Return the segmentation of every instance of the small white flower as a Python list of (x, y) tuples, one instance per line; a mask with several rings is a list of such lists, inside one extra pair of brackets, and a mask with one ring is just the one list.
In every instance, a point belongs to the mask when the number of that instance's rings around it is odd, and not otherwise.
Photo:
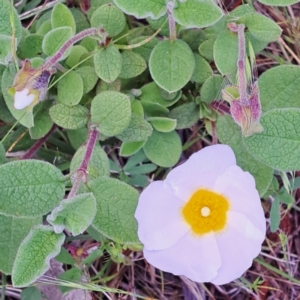
[(35, 95), (31, 94), (29, 94), (29, 90), (28, 88), (24, 88), (24, 89), (20, 91), (16, 91), (14, 97), (14, 107), (19, 110), (24, 108), (30, 105), (35, 99)]
[(150, 184), (141, 194), (135, 216), (138, 222), (138, 235), (144, 246), (144, 255), (147, 261), (159, 269), (178, 275), (183, 275), (197, 282), (211, 282), (218, 285), (227, 283), (241, 276), (251, 265), (253, 260), (260, 252), (266, 231), (266, 223), (258, 192), (255, 187), (255, 182), (253, 177), (236, 165), (236, 160), (232, 149), (225, 145), (215, 145), (207, 147), (192, 155), (186, 162), (172, 170), (164, 181), (156, 181)]

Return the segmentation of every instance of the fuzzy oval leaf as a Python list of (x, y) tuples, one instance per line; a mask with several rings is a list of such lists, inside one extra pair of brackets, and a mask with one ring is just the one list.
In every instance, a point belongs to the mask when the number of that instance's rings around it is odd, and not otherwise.
[[(140, 46), (132, 49), (133, 51), (134, 52), (140, 55), (147, 61), (149, 61), (150, 56), (153, 49), (159, 41), (157, 38), (151, 38), (147, 43)], [(129, 44), (132, 45), (137, 44), (146, 40), (150, 36), (140, 36), (136, 38), (133, 38), (135, 39), (129, 41)]]
[(221, 93), (223, 82), (223, 78), (221, 75), (215, 74), (217, 75), (214, 74), (205, 81), (200, 90), (201, 100), (207, 103), (209, 103), (213, 101), (221, 98)]
[(65, 64), (71, 68), (78, 64), (80, 60), (83, 55), (88, 53), (88, 50), (84, 47), (80, 45), (76, 45), (72, 47), (70, 54), (67, 59)]
[(0, 213), (10, 216), (25, 217), (33, 217), (40, 216), (45, 214), (55, 207), (64, 196), (65, 190), (64, 177), (59, 169), (58, 169), (49, 163), (35, 160), (23, 160), (21, 161), (13, 161), (0, 166), (1, 181), (0, 194)]
[(125, 183), (113, 178), (99, 178), (87, 184), (89, 188), (93, 193), (97, 202), (97, 213), (94, 219), (92, 226), (105, 236), (121, 244), (130, 244), (139, 242), (137, 235), (137, 223), (134, 217), (135, 210), (137, 205), (139, 194), (134, 188)]
[(256, 134), (243, 139), (244, 144), (247, 150), (257, 159), (275, 169), (285, 171), (296, 170), (300, 170), (300, 163), (299, 159), (300, 153), (300, 110), (298, 109), (291, 108), (289, 109), (277, 109), (271, 110), (262, 115), (261, 120), (261, 124), (264, 129), (262, 133)]
[(59, 3), (53, 8), (51, 16), (51, 20), (52, 28), (57, 28), (66, 26), (72, 28), (73, 34), (77, 33), (76, 32), (76, 24), (73, 16), (71, 12), (68, 8), (68, 7), (61, 3)]
[(209, 61), (213, 61), (214, 59), (213, 53), (214, 53), (213, 49), (216, 38), (214, 35), (213, 36), (201, 43), (198, 49), (198, 50), (201, 55), (202, 56)]
[(37, 288), (33, 286), (23, 289), (20, 295), (21, 296), (21, 300), (42, 300), (42, 295), (41, 291)]
[(94, 67), (86, 66), (85, 66), (77, 69), (76, 71), (81, 77), (83, 81), (84, 88), (83, 89), (83, 93), (85, 94), (91, 91), (95, 86), (98, 80), (98, 77), (96, 73), (95, 72)]
[(177, 124), (177, 120), (175, 119), (168, 118), (164, 117), (152, 117), (148, 118), (148, 120), (155, 129), (160, 132), (169, 132), (175, 130)]
[(300, 0), (257, 0), (260, 2), (267, 5), (276, 6), (288, 6), (296, 3)]
[(220, 73), (224, 75), (230, 75), (235, 73), (237, 69), (238, 51), (238, 35), (228, 30), (222, 32), (218, 35), (213, 47), (213, 51), (215, 63)]
[(216, 23), (223, 15), (222, 10), (216, 5), (214, 1), (210, 0), (201, 0), (203, 1), (195, 0), (190, 0), (186, 1), (178, 1), (175, 9), (174, 10), (174, 18), (177, 23), (188, 28), (200, 28), (207, 27)]
[(213, 73), (210, 65), (203, 57), (198, 54), (194, 54), (195, 62), (195, 68), (191, 78), (191, 81), (193, 81), (199, 84), (203, 84)]
[(153, 134), (149, 137), (143, 149), (144, 149), (145, 154), (148, 158), (150, 160), (157, 165), (163, 167), (171, 167), (175, 165), (178, 161), (180, 157), (182, 149), (181, 141), (178, 135), (175, 131), (164, 133), (153, 130)]
[(116, 136), (119, 139), (124, 142), (133, 142), (146, 140), (152, 133), (152, 128), (150, 124), (142, 117), (138, 115), (132, 114), (130, 123), (126, 129)]
[(13, 64), (9, 64), (11, 65), (8, 65), (3, 74), (1, 84), (1, 90), (6, 104), (13, 117), (17, 120), (24, 126), (28, 128), (33, 127), (34, 125), (34, 121), (33, 114), (31, 110), (30, 111), (26, 110), (26, 108), (19, 110), (14, 108), (14, 97), (8, 92), (8, 88), (12, 86), (14, 81), (15, 76), (17, 72)]
[(186, 103), (173, 109), (170, 113), (168, 117), (177, 120), (176, 130), (177, 129), (183, 129), (188, 128), (195, 124), (198, 121), (199, 117), (199, 110), (194, 102), (190, 102), (192, 103)]
[(22, 287), (27, 286), (35, 281), (49, 269), (50, 265), (50, 259), (58, 255), (65, 238), (64, 234), (56, 234), (50, 226), (39, 225), (34, 228), (31, 231), (23, 241), (19, 247), (12, 271), (12, 281), (14, 287)]
[[(51, 56), (55, 54), (60, 48), (63, 44), (73, 36), (73, 32), (71, 27), (58, 27), (60, 28), (55, 28), (48, 32), (45, 36), (43, 40), (42, 47), (43, 51), (47, 56)], [(70, 50), (66, 51), (62, 59), (66, 57), (70, 52), (71, 48)]]
[(117, 35), (122, 32), (125, 26), (125, 17), (121, 10), (110, 3), (101, 6), (94, 12), (91, 18), (91, 26), (97, 28), (101, 27), (102, 28), (106, 31), (108, 35), (112, 37)]
[(80, 105), (72, 106), (70, 107), (63, 104), (57, 104), (50, 108), (49, 112), (52, 119), (56, 124), (66, 129), (71, 129), (73, 130), (78, 129), (83, 127), (87, 124), (89, 117), (89, 113), (88, 109)]
[(269, 18), (260, 14), (256, 13), (249, 13), (251, 14), (247, 14), (239, 19), (239, 23), (244, 23), (252, 36), (256, 38), (256, 39), (260, 41), (269, 43), (270, 42), (275, 41), (280, 37), (282, 30), (276, 23)]
[[(0, 0), (0, 34), (6, 35), (9, 36), (13, 36), (17, 39), (17, 43), (19, 43), (21, 39), (22, 33), (22, 27), (20, 19), (16, 10), (14, 7), (9, 1), (5, 0)], [(13, 22), (13, 26), (12, 28), (12, 23), (10, 22)]]
[(217, 120), (216, 127), (218, 137), (221, 142), (230, 146), (233, 150), (237, 159), (237, 163), (243, 170), (248, 172), (253, 175), (256, 183), (256, 187), (261, 197), (266, 192), (269, 187), (273, 177), (273, 169), (257, 160), (248, 152), (243, 144), (241, 130), (237, 124), (233, 120), (230, 115), (223, 116), (219, 115)]
[(80, 75), (74, 71), (70, 71), (64, 76), (59, 80), (57, 87), (57, 93), (58, 99), (57, 97), (58, 102), (68, 106), (72, 106), (77, 105), (80, 101), (83, 95), (83, 81)]
[(276, 108), (288, 108), (292, 107), (296, 108), (300, 108), (299, 93), (300, 95), (300, 67), (292, 65), (284, 65), (282, 66), (274, 67), (265, 72), (260, 76), (258, 81), (260, 94), (260, 98), (263, 111), (267, 111)]
[(94, 54), (94, 60), (95, 70), (97, 74), (100, 78), (106, 82), (110, 83), (117, 79), (121, 71), (122, 67), (122, 57), (118, 49), (113, 45), (109, 45), (107, 48), (101, 49)]
[(124, 79), (128, 78), (132, 78), (137, 76), (141, 74), (145, 70), (147, 66), (146, 62), (142, 56), (132, 51), (124, 51), (121, 56), (122, 56), (122, 64), (121, 71), (119, 75), (119, 77)]
[(131, 156), (136, 153), (145, 145), (146, 141), (145, 139), (144, 141), (132, 142), (123, 142), (120, 149), (120, 153), (119, 154), (124, 157), (128, 157)]
[(195, 65), (195, 60), (192, 52), (190, 48), (186, 43), (181, 40), (176, 40), (172, 41), (166, 40), (157, 44), (153, 50), (150, 57), (149, 63), (149, 67), (151, 75), (153, 79), (160, 87), (169, 92), (174, 92), (179, 90), (188, 83), (194, 71)]
[(47, 221), (53, 226), (56, 233), (62, 233), (65, 228), (71, 232), (73, 236), (81, 234), (91, 225), (94, 218), (96, 214), (96, 200), (92, 193), (84, 193), (75, 196), (71, 198), (62, 200), (59, 206), (54, 209), (51, 214), (47, 216)]
[(12, 216), (6, 216), (0, 214), (0, 237), (1, 235), (0, 244), (0, 271), (6, 274), (11, 274), (13, 265), (17, 252), (17, 250), (20, 244), (30, 231), (33, 226), (38, 224), (42, 222), (42, 217), (32, 218), (20, 218)]
[(22, 58), (27, 58), (27, 59), (36, 57), (37, 56), (42, 53), (42, 49), (43, 35), (39, 34), (31, 34), (25, 37), (25, 38), (20, 44), (18, 48), (18, 53), (20, 52), (21, 59)]
[[(105, 152), (98, 143), (94, 148), (92, 156), (90, 161), (88, 165), (88, 169), (89, 179), (94, 179), (103, 176), (109, 176), (110, 172), (110, 167), (108, 158)], [(84, 156), (86, 149), (86, 145), (83, 145), (77, 150), (71, 161), (70, 167), (70, 171), (71, 175), (73, 173), (79, 168)]]
[(133, 15), (137, 18), (143, 18), (150, 17), (153, 19), (157, 19), (161, 17), (166, 14), (166, 7), (165, 0), (114, 0), (115, 4), (123, 11), (127, 14), (132, 15)]
[(124, 94), (118, 92), (112, 91), (106, 91), (99, 94), (93, 99), (91, 107), (91, 116), (92, 122), (100, 126), (100, 132), (106, 136), (113, 136), (119, 134), (129, 125), (131, 118), (131, 107), (129, 97)]

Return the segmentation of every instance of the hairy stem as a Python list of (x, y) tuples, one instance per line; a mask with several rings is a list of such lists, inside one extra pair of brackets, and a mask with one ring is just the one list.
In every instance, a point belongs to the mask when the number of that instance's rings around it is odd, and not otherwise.
[(88, 173), (87, 169), (93, 153), (93, 151), (97, 142), (99, 133), (97, 129), (93, 127), (94, 128), (90, 128), (87, 141), (86, 144), (86, 150), (83, 158), (81, 163), (79, 167), (75, 172), (75, 180), (74, 180), (72, 188), (68, 195), (67, 199), (74, 197), (77, 193), (81, 183), (86, 181), (87, 173)]
[(244, 35), (245, 25), (243, 24), (239, 24), (238, 27), (238, 57), (237, 66), (238, 70), (239, 88), (240, 101), (243, 106), (248, 105), (247, 90), (246, 86), (247, 87), (245, 75), (245, 33)]
[(41, 68), (50, 69), (61, 60), (65, 52), (74, 44), (86, 37), (92, 35), (99, 35), (101, 32), (101, 30), (97, 28), (89, 28), (75, 35), (63, 44), (59, 50), (43, 64)]
[(31, 159), (41, 147), (44, 143), (55, 130), (56, 130), (57, 126), (54, 124), (48, 133), (43, 137), (38, 140), (37, 141), (31, 148), (27, 150), (23, 156), (22, 155), (21, 159)]
[(172, 41), (176, 39), (176, 25), (173, 14), (174, 7), (174, 3), (171, 1), (167, 3), (167, 9), (169, 24), (169, 30), (170, 34), (169, 37), (170, 41)]

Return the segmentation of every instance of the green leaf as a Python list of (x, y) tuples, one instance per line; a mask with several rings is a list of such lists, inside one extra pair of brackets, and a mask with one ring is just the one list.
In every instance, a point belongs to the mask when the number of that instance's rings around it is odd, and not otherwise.
[(298, 0), (257, 0), (260, 2), (267, 5), (276, 6), (288, 6), (294, 4), (298, 2)]
[(144, 141), (132, 142), (123, 142), (121, 146), (119, 154), (124, 157), (128, 157), (136, 153), (145, 145), (146, 141), (145, 139)]
[[(136, 48), (131, 49), (134, 50), (132, 51), (140, 55), (147, 61), (149, 61), (150, 56), (153, 49), (159, 41), (157, 38), (152, 38), (152, 39), (147, 42), (147, 43)], [(129, 44), (132, 45), (137, 44), (146, 40), (150, 36), (140, 36), (129, 41)]]
[(244, 23), (246, 26), (251, 35), (255, 37), (257, 40), (269, 43), (275, 41), (280, 37), (282, 30), (276, 23), (269, 18), (261, 14), (255, 13), (249, 13), (239, 19), (239, 23)]
[[(44, 37), (42, 45), (43, 52), (48, 56), (51, 56), (55, 54), (60, 48), (63, 44), (73, 36), (73, 32), (71, 27), (58, 27), (60, 28), (55, 28), (48, 32)], [(66, 58), (69, 54), (71, 50), (72, 49), (68, 49), (64, 54), (62, 59)]]
[(139, 242), (137, 235), (137, 223), (134, 217), (135, 210), (137, 205), (139, 194), (135, 189), (125, 183), (115, 179), (109, 178), (100, 178), (88, 183), (88, 188), (92, 191), (97, 201), (97, 213), (94, 219), (92, 226), (102, 234), (108, 238), (122, 244), (130, 244)]
[(147, 66), (146, 62), (142, 56), (132, 51), (123, 51), (121, 57), (122, 55), (122, 64), (121, 71), (119, 75), (119, 77), (124, 79), (128, 78), (132, 78), (137, 76), (141, 74), (145, 70)]
[(76, 26), (74, 18), (71, 12), (68, 8), (68, 7), (63, 4), (59, 3), (60, 4), (56, 4), (52, 11), (51, 18), (52, 29), (53, 28), (57, 28), (66, 26), (72, 28), (73, 34), (77, 33), (76, 32)]
[(181, 141), (177, 133), (174, 131), (166, 133), (162, 133), (154, 130), (152, 135), (148, 139), (143, 149), (148, 159), (159, 166), (164, 167), (171, 167), (175, 165), (179, 160), (181, 154), (182, 148)]
[(83, 81), (80, 75), (74, 71), (70, 71), (60, 79), (59, 80), (57, 87), (57, 99), (59, 103), (69, 106), (73, 106), (78, 104), (80, 101), (83, 95)]
[(88, 50), (84, 47), (80, 45), (77, 45), (73, 46), (69, 55), (66, 61), (66, 65), (70, 67), (71, 68), (78, 64), (80, 60), (83, 55), (88, 53)]
[(65, 228), (72, 233), (73, 237), (74, 236), (81, 234), (91, 225), (94, 218), (96, 214), (96, 200), (92, 193), (84, 193), (75, 196), (71, 198), (62, 200), (59, 206), (54, 209), (51, 214), (47, 216), (47, 221), (53, 226), (56, 233), (62, 233)]
[(95, 70), (97, 74), (100, 78), (106, 82), (110, 83), (117, 79), (121, 71), (122, 65), (122, 57), (118, 49), (113, 45), (109, 45), (107, 48), (103, 48), (97, 51), (94, 56), (94, 60)]
[(39, 34), (31, 34), (27, 36), (26, 36), (24, 40), (24, 41), (21, 42), (18, 48), (18, 52), (20, 52), (20, 57), (30, 59), (28, 58), (33, 58), (37, 56), (42, 53), (42, 49), (43, 35)]
[(148, 117), (153, 116), (166, 116), (169, 112), (169, 110), (165, 107), (157, 103), (146, 101), (141, 101), (140, 103), (142, 104), (143, 108), (145, 111)]
[[(20, 42), (22, 34), (22, 27), (20, 19), (17, 12), (14, 7), (9, 1), (5, 0), (0, 0), (0, 34), (2, 35), (13, 36), (18, 39), (17, 40), (18, 44)], [(13, 28), (12, 25), (12, 21), (13, 23)]]
[(264, 195), (271, 183), (273, 175), (273, 169), (257, 160), (247, 151), (243, 144), (241, 130), (237, 124), (236, 125), (231, 117), (227, 115), (225, 116), (218, 116), (216, 125), (217, 135), (221, 143), (227, 144), (231, 147), (235, 154), (237, 160), (237, 164), (245, 171), (248, 171), (255, 178), (256, 186), (260, 196)]
[(17, 250), (19, 246), (22, 241), (27, 235), (33, 226), (38, 224), (42, 222), (42, 217), (32, 218), (19, 218), (12, 216), (5, 216), (0, 214), (0, 271), (6, 274), (11, 274), (14, 260), (16, 256)]
[(34, 228), (31, 231), (23, 241), (19, 247), (12, 271), (12, 281), (14, 287), (23, 287), (35, 282), (37, 278), (44, 274), (49, 269), (50, 263), (50, 259), (56, 256), (60, 251), (61, 246), (65, 239), (64, 234), (55, 234), (52, 228), (48, 226), (39, 225)]
[(76, 33), (78, 33), (86, 29), (90, 28), (90, 24), (87, 19), (86, 15), (82, 12), (80, 8), (79, 8), (71, 7), (73, 8), (69, 8), (71, 12), (76, 23)]
[(300, 110), (291, 108), (289, 109), (275, 109), (263, 114), (260, 121), (264, 129), (262, 133), (256, 134), (243, 139), (244, 144), (246, 148), (254, 157), (275, 169), (285, 171), (296, 170), (300, 170), (300, 163), (299, 159), (300, 153), (300, 130), (299, 126), (300, 118)]
[(33, 109), (38, 111), (35, 115), (34, 122), (34, 127), (31, 127), (29, 130), (30, 135), (32, 139), (38, 139), (44, 136), (49, 132), (53, 125), (53, 122), (49, 114), (49, 107), (53, 104), (49, 101), (45, 102), (41, 102)]
[(73, 265), (75, 264), (75, 261), (69, 252), (63, 247), (62, 247), (60, 252), (55, 258), (55, 260), (64, 264)]
[(191, 78), (191, 81), (193, 81), (199, 84), (203, 84), (213, 73), (210, 65), (203, 57), (198, 54), (195, 54), (194, 52), (195, 64), (195, 68)]
[(12, 37), (0, 34), (0, 65), (2, 65), (7, 66), (9, 63), (12, 57), (12, 48), (11, 50)]
[(177, 124), (177, 120), (175, 119), (168, 118), (164, 117), (151, 117), (147, 119), (156, 130), (162, 132), (169, 132), (175, 130)]
[(119, 92), (121, 89), (121, 80), (119, 79), (117, 79), (111, 83), (108, 83), (102, 80), (97, 84), (96, 90), (96, 94), (98, 94), (104, 91), (115, 91)]
[(215, 36), (211, 36), (208, 40), (206, 40), (200, 44), (199, 48), (198, 49), (201, 56), (202, 56), (209, 61), (213, 61), (214, 59), (214, 50), (213, 52), (214, 45), (216, 38)]
[(88, 129), (85, 127), (75, 130), (67, 130), (67, 135), (73, 148), (76, 150), (86, 141), (88, 134)]
[(1, 88), (2, 93), (5, 100), (5, 102), (9, 110), (15, 119), (19, 121), (22, 125), (28, 128), (32, 127), (34, 126), (33, 115), (32, 111), (27, 111), (26, 108), (22, 109), (23, 110), (18, 110), (14, 108), (14, 97), (8, 92), (8, 88), (12, 86), (13, 84), (16, 73), (17, 73), (14, 65), (10, 64), (5, 70), (2, 77)]
[(169, 25), (167, 21), (166, 22), (167, 17), (166, 15), (157, 19), (147, 18), (147, 21), (151, 27), (153, 29), (156, 31), (161, 28), (161, 30), (159, 33), (164, 36), (169, 37)]
[(134, 168), (128, 169), (127, 169), (126, 173), (127, 172), (131, 175), (138, 175), (147, 174), (152, 172), (156, 170), (157, 168), (158, 167), (154, 164), (143, 164), (143, 165), (132, 167)]
[(156, 45), (151, 54), (149, 62), (149, 67), (151, 75), (154, 81), (162, 88), (170, 92), (178, 91), (179, 90), (188, 83), (191, 78), (194, 71), (195, 65), (195, 60), (193, 54), (191, 50), (187, 44), (181, 40), (176, 40), (172, 41), (166, 40), (162, 41)]
[(290, 205), (295, 203), (295, 198), (287, 192), (285, 188), (283, 188), (279, 191), (281, 192), (277, 195), (280, 201), (281, 202), (287, 205)]
[(276, 232), (279, 227), (280, 223), (280, 206), (279, 199), (276, 197), (275, 197), (271, 207), (270, 214), (270, 226), (271, 232)]
[(210, 26), (217, 22), (223, 15), (222, 10), (216, 5), (214, 1), (210, 0), (201, 0), (203, 1), (195, 0), (191, 0), (187, 1), (178, 1), (177, 6), (174, 10), (174, 18), (177, 23), (188, 28), (201, 28)]
[(138, 115), (132, 114), (130, 123), (126, 129), (116, 136), (119, 139), (124, 142), (130, 142), (143, 141), (147, 139), (152, 133), (152, 128), (150, 124), (142, 117)]
[(238, 35), (228, 30), (227, 30), (220, 33), (217, 38), (215, 42), (213, 47), (213, 51), (215, 63), (220, 73), (224, 75), (230, 75), (235, 74), (237, 70), (238, 50)]
[(197, 106), (194, 102), (189, 102), (191, 103), (186, 103), (175, 108), (171, 111), (168, 117), (177, 120), (176, 130), (177, 129), (181, 129), (188, 128), (195, 124), (198, 121), (199, 117), (199, 110)]
[(98, 80), (98, 77), (94, 69), (94, 67), (86, 66), (84, 66), (77, 69), (76, 70), (76, 71), (81, 77), (83, 81), (84, 88), (83, 89), (83, 94), (85, 94), (91, 91), (95, 86)]
[[(150, 82), (142, 87), (141, 90), (142, 93), (140, 97), (139, 97), (141, 101), (142, 105), (146, 102), (151, 102), (156, 103), (164, 107), (168, 107), (171, 106), (179, 100), (181, 96), (181, 91), (177, 92), (175, 97), (174, 98), (170, 100), (166, 100), (163, 96), (162, 94), (163, 90), (154, 82)], [(167, 91), (166, 94), (170, 95)]]
[(299, 96), (300, 92), (300, 70), (299, 66), (289, 65), (284, 65), (272, 68), (271, 68), (260, 76), (258, 81), (260, 94), (260, 98), (263, 111), (267, 111), (276, 108), (289, 108), (291, 107), (300, 108)]
[(109, 3), (110, 4), (105, 4), (99, 7), (93, 14), (91, 18), (91, 26), (96, 28), (100, 27), (102, 28), (107, 32), (108, 36), (112, 37), (118, 35), (124, 29), (125, 25), (125, 17), (123, 13), (116, 7), (113, 5)]
[[(70, 286), (58, 286), (59, 289), (62, 293), (64, 295), (74, 288), (73, 288), (71, 283), (73, 282), (76, 284), (81, 281), (82, 273), (82, 271), (77, 268), (72, 268), (68, 270), (67, 271), (60, 274), (59, 273), (58, 279), (64, 281), (70, 282)], [(65, 298), (67, 297), (62, 297)]]
[(92, 122), (100, 126), (100, 132), (106, 136), (112, 136), (116, 135), (120, 133), (129, 125), (131, 118), (131, 109), (129, 97), (124, 94), (118, 92), (110, 91), (106, 91), (97, 95), (93, 100), (91, 106), (91, 116)]
[(40, 290), (33, 286), (23, 289), (20, 295), (21, 296), (21, 300), (42, 300), (42, 295)]
[(59, 169), (49, 163), (35, 160), (23, 160), (21, 161), (13, 161), (0, 166), (1, 181), (0, 194), (0, 213), (10, 216), (25, 217), (34, 217), (44, 215), (54, 208), (64, 196), (65, 190), (64, 177)]
[(50, 115), (53, 121), (58, 125), (66, 129), (71, 129), (73, 130), (78, 129), (83, 127), (87, 124), (89, 117), (89, 113), (88, 109), (80, 105), (72, 106), (70, 107), (63, 104), (56, 104), (50, 108)]
[(141, 150), (136, 153), (131, 157), (128, 159), (124, 167), (123, 168), (124, 171), (131, 169), (136, 166), (139, 165), (145, 161), (147, 161), (148, 160), (144, 152)]
[[(105, 152), (98, 143), (94, 148), (92, 156), (90, 161), (88, 165), (88, 171), (89, 179), (95, 179), (102, 176), (109, 176), (110, 172), (109, 160)], [(70, 167), (70, 171), (71, 175), (73, 173), (79, 168), (84, 156), (86, 149), (86, 145), (83, 145), (77, 150), (71, 161)]]
[(207, 103), (209, 103), (215, 100), (217, 100), (221, 98), (221, 93), (223, 82), (223, 78), (221, 75), (215, 74), (217, 75), (213, 75), (206, 80), (202, 86), (200, 90), (201, 100)]
[(161, 17), (166, 14), (166, 7), (165, 0), (114, 0), (115, 4), (124, 12), (127, 14), (132, 15), (139, 19), (143, 18), (150, 17), (153, 19), (157, 19)]
[(0, 145), (0, 165), (5, 163), (6, 161), (6, 151), (3, 144), (1, 142)]

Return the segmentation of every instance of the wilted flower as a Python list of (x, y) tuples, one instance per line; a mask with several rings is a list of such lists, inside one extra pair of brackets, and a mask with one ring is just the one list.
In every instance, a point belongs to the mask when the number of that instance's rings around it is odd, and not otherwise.
[(22, 109), (28, 107), (32, 107), (38, 103), (39, 101), (43, 101), (45, 99), (48, 87), (49, 80), (52, 73), (42, 68), (32, 68), (29, 60), (25, 60), (22, 67), (16, 75), (14, 81), (13, 86), (8, 89), (14, 97), (14, 107), (17, 109)]
[(241, 276), (251, 265), (253, 260), (260, 252), (266, 229), (265, 219), (258, 192), (255, 187), (255, 182), (253, 177), (236, 165), (236, 160), (233, 152), (229, 146), (223, 145), (216, 145), (207, 147), (192, 155), (186, 162), (172, 170), (164, 181), (156, 181), (150, 184), (141, 194), (135, 215), (138, 222), (138, 235), (144, 246), (144, 255), (147, 261), (159, 269), (178, 275), (183, 275), (197, 282), (211, 282), (215, 284), (225, 284)]

